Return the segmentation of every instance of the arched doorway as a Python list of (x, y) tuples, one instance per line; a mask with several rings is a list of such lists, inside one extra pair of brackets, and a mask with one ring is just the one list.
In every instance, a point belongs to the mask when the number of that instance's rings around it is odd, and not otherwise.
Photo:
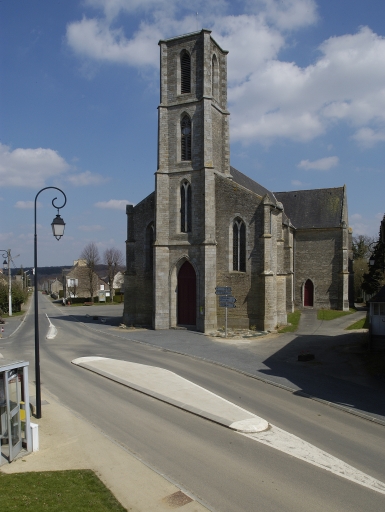
[(187, 260), (181, 267), (178, 274), (178, 289), (177, 297), (178, 303), (177, 307), (178, 313), (178, 324), (187, 325), (196, 325), (196, 275), (193, 267)]
[(304, 306), (307, 307), (313, 307), (314, 303), (314, 287), (313, 282), (309, 279), (305, 282), (304, 289)]

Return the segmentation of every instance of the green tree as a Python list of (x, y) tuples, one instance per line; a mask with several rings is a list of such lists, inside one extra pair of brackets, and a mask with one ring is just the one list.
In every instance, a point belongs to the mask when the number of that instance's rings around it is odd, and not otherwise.
[(362, 289), (369, 294), (375, 294), (381, 287), (385, 285), (385, 241), (384, 243), (385, 235), (384, 233), (385, 229), (385, 214), (381, 224), (380, 231), (378, 240), (374, 243), (372, 248), (371, 259), (373, 263), (369, 265), (369, 270), (363, 277)]
[[(22, 287), (18, 283), (12, 282), (12, 290), (11, 294), (12, 300), (12, 311), (16, 312), (21, 310), (21, 306), (27, 299), (27, 295), (24, 291)], [(8, 313), (9, 311), (9, 292), (8, 283), (0, 282), (0, 308), (3, 312)]]
[(364, 276), (368, 271), (369, 264), (367, 259), (363, 257), (359, 257), (361, 258), (354, 259), (353, 263), (354, 279), (354, 296), (356, 300), (362, 297), (362, 287)]
[(369, 246), (375, 242), (375, 238), (364, 235), (359, 235), (352, 238), (352, 244), (353, 256), (354, 260), (359, 259), (364, 259), (368, 260), (370, 256), (371, 252)]

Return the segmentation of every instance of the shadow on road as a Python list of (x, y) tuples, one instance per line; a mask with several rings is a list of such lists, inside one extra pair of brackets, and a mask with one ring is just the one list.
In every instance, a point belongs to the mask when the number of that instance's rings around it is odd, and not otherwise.
[[(263, 361), (269, 370), (260, 370), (267, 378), (277, 376), (285, 378), (300, 389), (294, 393), (303, 396), (309, 395), (330, 402), (353, 408), (374, 415), (385, 416), (385, 375), (381, 373), (377, 375), (368, 373), (368, 362), (377, 356), (368, 352), (368, 334), (361, 332), (354, 332), (337, 336), (307, 335), (297, 337)], [(314, 355), (314, 359), (304, 362), (298, 361), (298, 356), (308, 353)]]

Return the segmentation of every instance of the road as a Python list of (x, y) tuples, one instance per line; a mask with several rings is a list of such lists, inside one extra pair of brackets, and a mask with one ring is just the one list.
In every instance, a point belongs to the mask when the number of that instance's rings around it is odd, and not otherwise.
[[(70, 314), (74, 309), (56, 307), (47, 297), (39, 296), (41, 343), (41, 386), (47, 389), (61, 401), (166, 476), (201, 500), (210, 509), (221, 512), (254, 511), (373, 511), (379, 512), (385, 509), (385, 495), (359, 485), (257, 442), (221, 426), (130, 389), (71, 364), (74, 358), (95, 355), (166, 368), (264, 418), (269, 422), (327, 452), (380, 481), (385, 482), (385, 458), (384, 427), (216, 365), (141, 344), (135, 343), (91, 329), (88, 325), (76, 322)], [(33, 315), (29, 314), (15, 337), (0, 343), (4, 357), (21, 357), (31, 362), (31, 380), (34, 374)], [(49, 316), (59, 331), (54, 341), (45, 339), (48, 324), (45, 314)]]

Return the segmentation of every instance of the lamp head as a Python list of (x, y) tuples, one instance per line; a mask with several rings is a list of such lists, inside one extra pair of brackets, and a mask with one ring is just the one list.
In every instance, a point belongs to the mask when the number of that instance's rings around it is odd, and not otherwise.
[(55, 218), (53, 220), (51, 224), (53, 235), (58, 241), (63, 236), (65, 227), (65, 223), (64, 221), (58, 213)]

